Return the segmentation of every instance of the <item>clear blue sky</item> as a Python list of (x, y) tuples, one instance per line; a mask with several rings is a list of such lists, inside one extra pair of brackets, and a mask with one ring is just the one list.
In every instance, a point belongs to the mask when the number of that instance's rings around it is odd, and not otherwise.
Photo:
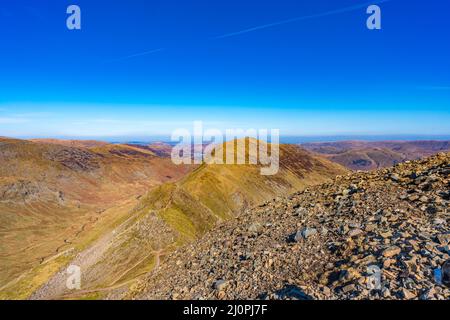
[[(209, 127), (228, 128), (280, 128), (283, 135), (384, 134), (450, 134), (450, 2), (442, 0), (392, 0), (379, 4), (382, 10), (382, 31), (371, 31), (366, 28), (368, 0), (151, 0), (15, 0), (0, 2), (0, 135), (22, 137), (134, 137), (170, 133), (174, 128), (191, 127), (191, 121), (203, 119)], [(82, 31), (69, 31), (66, 27), (66, 7), (71, 4), (80, 5), (82, 12)]]

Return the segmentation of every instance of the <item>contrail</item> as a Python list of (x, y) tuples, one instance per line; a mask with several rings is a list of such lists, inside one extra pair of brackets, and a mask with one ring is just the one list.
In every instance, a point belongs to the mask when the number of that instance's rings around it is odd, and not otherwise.
[[(257, 26), (239, 31), (225, 34), (212, 38), (213, 39), (221, 39), (235, 36), (251, 32), (282, 25), (300, 21), (323, 17), (357, 10), (359, 9), (368, 7), (370, 5), (375, 5), (391, 1), (392, 0), (375, 0), (371, 2), (334, 10), (322, 13), (311, 15), (293, 18), (285, 20), (263, 25)], [(159, 52), (166, 50), (165, 48), (159, 48), (153, 50), (142, 52), (119, 58), (110, 60), (105, 62), (108, 63), (117, 62), (126, 60)]]
[(156, 49), (138, 53), (123, 57), (106, 61), (106, 63), (109, 63), (122, 61), (130, 59), (137, 57), (143, 56), (155, 53), (160, 52), (165, 50), (165, 48), (160, 48)]
[(264, 29), (295, 22), (317, 18), (353, 11), (363, 8), (365, 8), (371, 5), (375, 5), (387, 2), (392, 0), (375, 0), (369, 3), (361, 4), (339, 9), (317, 14), (293, 18), (263, 25), (257, 26), (239, 31), (229, 33), (212, 38), (215, 39), (221, 39), (235, 36), (240, 35), (247, 33)]
[(417, 87), (421, 90), (427, 90), (434, 91), (432, 90), (438, 91), (442, 90), (443, 91), (450, 90), (450, 86), (419, 86), (421, 87)]

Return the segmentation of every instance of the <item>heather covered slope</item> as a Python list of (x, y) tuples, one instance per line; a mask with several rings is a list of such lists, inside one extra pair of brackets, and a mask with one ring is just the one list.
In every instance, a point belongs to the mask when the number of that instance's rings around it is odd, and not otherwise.
[[(176, 166), (168, 159), (159, 158), (151, 152), (124, 145), (112, 145), (96, 142), (34, 141), (0, 138), (0, 286), (2, 293), (8, 295), (8, 289), (11, 294), (20, 293), (16, 286), (32, 268), (39, 267), (46, 261), (83, 243), (83, 237), (92, 235), (93, 230), (98, 233), (103, 232), (103, 228), (117, 220), (123, 219), (123, 215), (136, 205), (138, 197), (146, 193), (150, 189), (162, 183), (176, 180), (190, 171), (190, 167)], [(29, 286), (33, 287), (34, 280), (27, 279)], [(25, 294), (29, 290), (24, 288)]]
[[(280, 172), (273, 176), (261, 176), (259, 165), (213, 165), (203, 164), (176, 183), (167, 183), (157, 187), (141, 198), (139, 204), (130, 212), (127, 220), (86, 250), (79, 253), (72, 263), (81, 264), (84, 282), (83, 290), (72, 292), (66, 289), (63, 273), (58, 273), (32, 295), (33, 299), (54, 298), (77, 298), (94, 295), (98, 298), (107, 297), (109, 292), (114, 295), (125, 290), (132, 285), (134, 280), (165, 263), (165, 256), (180, 246), (200, 238), (219, 223), (233, 218), (245, 208), (249, 208), (280, 195), (285, 195), (312, 185), (324, 182), (348, 171), (344, 168), (327, 160), (312, 155), (299, 147), (282, 145), (280, 152)], [(85, 258), (91, 251), (95, 251), (95, 258), (91, 261)]]
[(322, 155), (333, 161), (353, 170), (371, 170), (393, 166), (395, 164), (409, 160), (416, 160), (425, 157), (437, 154), (439, 152), (446, 152), (450, 150), (450, 141), (381, 141), (377, 142), (359, 141), (342, 141), (338, 142), (330, 142), (306, 143), (301, 145), (306, 149)]
[(332, 161), (338, 163), (350, 169), (355, 170), (362, 170), (366, 171), (389, 167), (407, 160), (407, 158), (401, 154), (385, 148), (364, 148), (362, 149), (349, 150), (342, 153), (326, 156)]
[(84, 148), (88, 148), (104, 146), (108, 145), (108, 143), (107, 142), (92, 140), (71, 140), (51, 139), (30, 139), (29, 141), (38, 143), (42, 143), (60, 145), (70, 147)]
[[(437, 269), (449, 260), (450, 231), (449, 227), (450, 179), (450, 154), (440, 154), (428, 159), (400, 164), (392, 168), (369, 172), (355, 173), (338, 177), (332, 182), (309, 188), (288, 197), (267, 202), (257, 208), (249, 208), (236, 218), (219, 226), (197, 241), (169, 255), (166, 263), (143, 279), (122, 298), (151, 299), (401, 299), (450, 299), (450, 290), (445, 285), (438, 283), (434, 275)], [(372, 270), (380, 269), (381, 282), (379, 287), (370, 287)]]

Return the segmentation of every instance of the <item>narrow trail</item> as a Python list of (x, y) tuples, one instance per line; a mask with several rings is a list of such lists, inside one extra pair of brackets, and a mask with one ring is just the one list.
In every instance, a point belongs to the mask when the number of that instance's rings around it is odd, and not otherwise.
[[(102, 288), (94, 289), (83, 290), (53, 298), (53, 300), (62, 299), (74, 299), (84, 295), (103, 292), (107, 292), (118, 289), (131, 284), (139, 280), (141, 276), (154, 272), (159, 269), (161, 262), (161, 256), (166, 254), (163, 249), (159, 249), (161, 250), (154, 251), (148, 255), (144, 258), (121, 274), (110, 286)], [(125, 275), (141, 263), (151, 255), (155, 255), (155, 264), (152, 270), (144, 273), (134, 278), (121, 283), (115, 284)]]
[(23, 278), (31, 272), (30, 270), (29, 270), (25, 272), (21, 274), (21, 275), (7, 283), (1, 287), (0, 286), (0, 291), (1, 291), (20, 281)]
[[(69, 264), (76, 265), (83, 269), (86, 269), (93, 265), (109, 247), (112, 239), (114, 236), (114, 229), (96, 241), (88, 248), (78, 253), (74, 259)], [(31, 295), (30, 299), (55, 299), (65, 292), (66, 289), (65, 284), (65, 278), (66, 276), (65, 271), (66, 265), (58, 272), (49, 279)], [(44, 260), (42, 263), (49, 261), (60, 254), (58, 254)], [(125, 223), (129, 221), (130, 217)]]
[(118, 282), (131, 271), (134, 269), (151, 256), (153, 255), (155, 258), (155, 265), (150, 272), (151, 272), (159, 268), (160, 264), (160, 257), (163, 253), (162, 254), (163, 249), (157, 251), (153, 251), (149, 254), (140, 260), (132, 266), (124, 271), (120, 276), (118, 276), (116, 280), (111, 283), (111, 286), (113, 286)]
[(61, 300), (74, 299), (90, 294), (104, 292), (108, 292), (114, 290), (119, 289), (136, 281), (138, 278), (134, 279), (132, 279), (122, 283), (112, 286), (103, 288), (87, 290), (78, 291), (74, 293), (68, 294), (58, 297), (53, 298), (50, 300)]
[[(104, 213), (111, 209), (116, 208), (114, 206), (104, 209), (97, 210), (94, 212), (98, 215), (89, 221), (81, 225), (80, 229), (74, 233), (74, 234), (71, 238), (67, 238), (63, 240), (63, 244), (56, 248), (55, 253), (56, 254), (45, 257), (39, 258), (39, 264), (43, 264), (54, 259), (55, 258), (60, 256), (60, 250), (76, 241), (82, 233), (86, 231), (86, 228), (90, 225), (95, 226), (98, 221), (100, 220), (100, 216)], [(64, 251), (64, 253), (70, 250), (70, 249)], [(126, 222), (130, 220), (128, 218), (128, 220)]]
[[(93, 223), (91, 224), (95, 224), (99, 219), (100, 218), (96, 218), (95, 221), (91, 222), (84, 223), (81, 227), (79, 231), (76, 232), (72, 239), (73, 240), (65, 239), (63, 240), (63, 244), (62, 244), (58, 247), (55, 249), (55, 253), (56, 254), (45, 257), (41, 257), (39, 260), (39, 264), (41, 265), (49, 261), (54, 260), (54, 258), (59, 257), (61, 254), (60, 250), (68, 245), (72, 244), (79, 236), (82, 232), (84, 232), (88, 224)], [(63, 251), (67, 253), (68, 250)]]
[(76, 249), (72, 247), (73, 248), (70, 248), (61, 252), (59, 252), (59, 253), (48, 258), (41, 262), (43, 263), (40, 264), (44, 264), (54, 260), (61, 256), (74, 250)]
[[(131, 221), (136, 218), (136, 214), (131, 214), (128, 218), (117, 227), (106, 234), (94, 242), (91, 246), (77, 254), (77, 255), (69, 264), (77, 265), (83, 270), (87, 270), (97, 262), (110, 247), (113, 239), (122, 233), (129, 225)], [(58, 299), (66, 297), (83, 294), (84, 291), (68, 293), (65, 284), (66, 278), (65, 267), (62, 267), (60, 271), (54, 275), (43, 285), (32, 294), (30, 298), (39, 300), (44, 299)], [(102, 291), (112, 290), (115, 288), (119, 288), (128, 283), (121, 283), (121, 284), (109, 286), (101, 290)], [(149, 254), (155, 254), (158, 263), (160, 253), (156, 251), (153, 251)], [(84, 292), (89, 293), (97, 292), (101, 289), (91, 289)], [(124, 273), (115, 281), (118, 282), (127, 273)], [(45, 259), (45, 262), (55, 257), (56, 256)], [(129, 272), (133, 268), (129, 268), (126, 272)], [(60, 255), (60, 253), (55, 256)]]

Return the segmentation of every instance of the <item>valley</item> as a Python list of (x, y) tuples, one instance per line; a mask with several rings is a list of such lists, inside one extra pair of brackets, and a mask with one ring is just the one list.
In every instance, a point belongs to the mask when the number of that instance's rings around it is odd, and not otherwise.
[(127, 219), (127, 213), (138, 203), (138, 198), (155, 186), (168, 181), (175, 181), (193, 168), (173, 165), (169, 159), (157, 157), (153, 153), (128, 146), (96, 143), (66, 145), (54, 142), (36, 142), (1, 138), (0, 143), (0, 218), (1, 222), (0, 233), (1, 241), (0, 252), (1, 264), (0, 279), (1, 295), (22, 297), (28, 295), (41, 281), (34, 272), (28, 273), (35, 268), (44, 269), (41, 274), (55, 271), (52, 266), (48, 272), (49, 265), (59, 266), (56, 262), (70, 260), (70, 254), (83, 247), (120, 222)]

